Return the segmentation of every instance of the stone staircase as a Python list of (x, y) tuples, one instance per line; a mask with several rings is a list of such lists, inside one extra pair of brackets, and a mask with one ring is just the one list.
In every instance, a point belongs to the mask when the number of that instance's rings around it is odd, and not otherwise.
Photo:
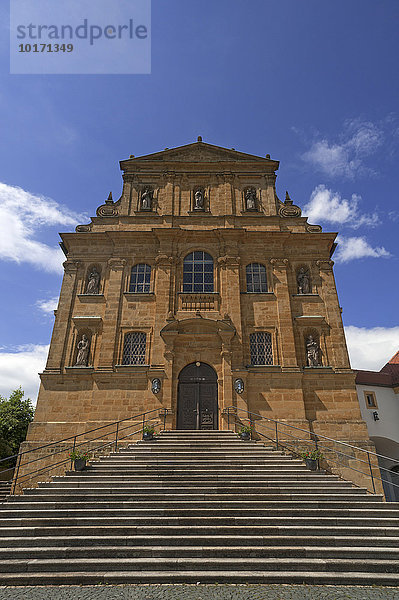
[(0, 502), (3, 502), (11, 492), (11, 488), (12, 482), (8, 481), (0, 481)]
[(213, 431), (173, 431), (163, 433), (154, 441), (140, 442), (91, 464), (85, 472), (70, 472), (34, 489), (27, 489), (22, 496), (9, 497), (0, 510), (0, 585), (30, 585), (154, 583), (182, 582), (359, 584), (394, 585), (399, 584), (399, 503), (385, 503), (380, 496), (374, 496), (334, 476), (308, 471), (302, 461), (273, 450), (260, 442), (242, 441), (233, 432)]

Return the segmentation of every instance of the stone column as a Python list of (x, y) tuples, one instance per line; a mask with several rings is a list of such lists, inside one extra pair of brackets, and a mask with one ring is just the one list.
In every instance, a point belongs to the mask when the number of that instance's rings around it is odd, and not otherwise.
[(270, 261), (273, 267), (273, 286), (277, 301), (279, 346), (281, 357), (281, 365), (283, 370), (294, 371), (299, 370), (297, 361), (291, 307), (287, 275), (288, 258), (272, 258)]
[(106, 304), (101, 341), (101, 346), (97, 369), (101, 371), (112, 371), (114, 366), (116, 343), (122, 298), (123, 271), (126, 263), (126, 259), (116, 258), (112, 258), (108, 260), (109, 274), (106, 296)]
[(50, 372), (59, 373), (64, 368), (67, 339), (71, 321), (72, 311), (77, 291), (77, 274), (80, 263), (75, 260), (67, 260), (63, 265), (65, 271), (61, 289), (59, 303), (58, 307), (46, 366), (45, 371)]
[(322, 283), (321, 290), (321, 295), (324, 301), (325, 308), (326, 312), (327, 322), (330, 327), (330, 347), (332, 352), (334, 364), (330, 365), (336, 368), (343, 369), (350, 369), (350, 365), (342, 320), (341, 311), (338, 298), (333, 270), (334, 261), (330, 260), (317, 260), (316, 263), (320, 270), (320, 276)]

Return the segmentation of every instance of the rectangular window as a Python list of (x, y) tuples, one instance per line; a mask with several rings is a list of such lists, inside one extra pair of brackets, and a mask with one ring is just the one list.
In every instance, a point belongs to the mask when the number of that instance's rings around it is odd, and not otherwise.
[(270, 333), (266, 332), (258, 332), (250, 335), (250, 347), (251, 365), (272, 365), (273, 363), (272, 338)]
[(129, 290), (130, 293), (150, 293), (151, 269), (150, 265), (144, 264), (138, 264), (132, 268), (131, 273), (130, 283)]
[(146, 343), (146, 333), (140, 332), (131, 332), (126, 334), (124, 338), (123, 354), (122, 365), (145, 365)]
[(364, 394), (366, 406), (368, 408), (377, 408), (377, 404), (376, 397), (374, 392), (366, 391), (364, 391)]

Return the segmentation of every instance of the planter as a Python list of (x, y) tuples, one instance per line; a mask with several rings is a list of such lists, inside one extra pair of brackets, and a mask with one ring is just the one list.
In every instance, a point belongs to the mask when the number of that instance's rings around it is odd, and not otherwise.
[(317, 459), (306, 458), (305, 461), (307, 468), (311, 470), (312, 471), (316, 471), (318, 466), (318, 463)]
[(154, 438), (154, 433), (146, 432), (144, 432), (143, 435), (143, 440), (153, 440)]
[(75, 459), (74, 462), (74, 470), (77, 471), (82, 471), (85, 469), (86, 465), (86, 459)]
[(240, 439), (245, 440), (250, 440), (251, 436), (250, 432), (240, 432), (239, 435)]

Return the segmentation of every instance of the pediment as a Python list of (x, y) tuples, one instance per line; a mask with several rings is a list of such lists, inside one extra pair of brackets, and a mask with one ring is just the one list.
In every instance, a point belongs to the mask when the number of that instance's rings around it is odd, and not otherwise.
[(226, 332), (232, 335), (236, 332), (235, 328), (230, 321), (205, 318), (201, 317), (195, 317), (179, 320), (174, 320), (165, 326), (160, 333), (163, 338), (164, 334), (171, 333), (180, 334), (211, 333), (218, 334)]
[(278, 168), (278, 162), (270, 159), (225, 148), (201, 142), (194, 143), (163, 151), (133, 158), (122, 162), (123, 165), (140, 161), (173, 162), (253, 162), (266, 163), (270, 169), (270, 164), (275, 164), (274, 168)]

